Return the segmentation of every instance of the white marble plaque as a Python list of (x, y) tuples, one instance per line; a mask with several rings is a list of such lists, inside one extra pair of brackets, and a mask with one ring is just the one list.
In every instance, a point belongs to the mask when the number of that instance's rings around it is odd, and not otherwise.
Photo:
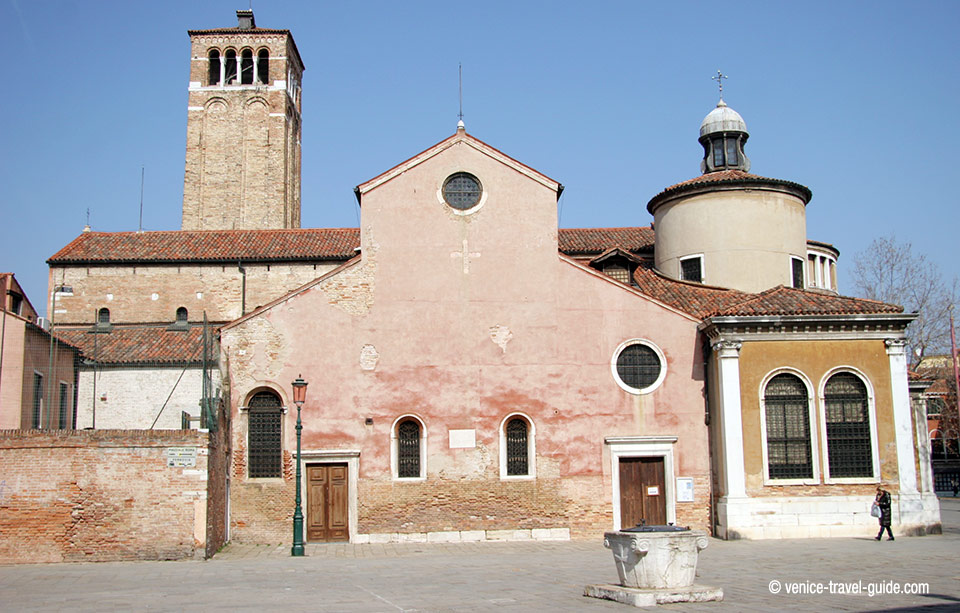
[(476, 438), (474, 429), (464, 429), (462, 430), (449, 430), (449, 444), (450, 448), (476, 448)]

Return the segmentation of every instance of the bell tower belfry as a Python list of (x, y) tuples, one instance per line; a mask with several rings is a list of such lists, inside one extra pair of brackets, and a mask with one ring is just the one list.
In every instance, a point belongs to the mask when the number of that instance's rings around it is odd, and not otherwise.
[(277, 229), (300, 227), (301, 149), (301, 79), (304, 68), (290, 30), (257, 28), (252, 10), (238, 10), (238, 27), (187, 31), (191, 41), (191, 53), (182, 230)]

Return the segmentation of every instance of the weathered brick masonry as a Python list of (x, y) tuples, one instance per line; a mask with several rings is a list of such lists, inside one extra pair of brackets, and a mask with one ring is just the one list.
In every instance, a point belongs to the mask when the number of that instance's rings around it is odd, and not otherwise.
[[(221, 439), (214, 447), (223, 457), (209, 461), (209, 434), (195, 431), (38, 431), (0, 430), (0, 563), (44, 563), (70, 561), (103, 561), (145, 559), (176, 559), (198, 557), (216, 550), (223, 543), (223, 530), (211, 529), (213, 523), (223, 524), (224, 476), (222, 472), (226, 462)], [(196, 467), (168, 467), (166, 449), (173, 447), (196, 448)], [(208, 493), (208, 478), (217, 485)], [(208, 512), (208, 502), (219, 508)]]

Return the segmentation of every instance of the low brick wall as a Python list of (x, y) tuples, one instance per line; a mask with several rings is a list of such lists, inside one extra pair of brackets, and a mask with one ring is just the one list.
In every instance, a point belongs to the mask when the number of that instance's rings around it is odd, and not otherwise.
[[(72, 431), (0, 430), (0, 563), (42, 563), (72, 561), (155, 560), (203, 557), (208, 546), (208, 434), (196, 431), (158, 431), (122, 430)], [(196, 466), (168, 466), (168, 449), (179, 447), (196, 449)], [(221, 543), (209, 543), (215, 550)], [(224, 478), (213, 475), (218, 483)]]

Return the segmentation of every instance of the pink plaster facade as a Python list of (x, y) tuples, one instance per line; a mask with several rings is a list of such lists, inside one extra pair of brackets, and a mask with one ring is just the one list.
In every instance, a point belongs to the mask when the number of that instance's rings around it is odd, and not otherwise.
[[(639, 447), (658, 436), (670, 450), (668, 516), (681, 523), (709, 529), (709, 455), (704, 413), (702, 359), (696, 320), (557, 253), (557, 198), (560, 185), (460, 131), (456, 135), (360, 187), (362, 251), (360, 258), (222, 329), (222, 352), (234, 422), (231, 539), (254, 541), (288, 537), (292, 507), (267, 519), (262, 509), (274, 500), (292, 501), (296, 411), (290, 401), (290, 384), (299, 374), (310, 383), (302, 414), (305, 465), (317, 458), (352, 454), (350, 538), (453, 531), (568, 530), (570, 535), (595, 537), (614, 526), (617, 491), (609, 437), (623, 437)], [(283, 420), (284, 478), (251, 480), (246, 473), (247, 403), (254, 392), (272, 388), (290, 409)], [(650, 340), (664, 355), (666, 374), (661, 385), (649, 394), (631, 394), (617, 385), (611, 364), (621, 343), (633, 339)], [(399, 418), (412, 415), (423, 425), (425, 479), (397, 479), (390, 444)], [(521, 413), (531, 424), (533, 476), (502, 477), (501, 433), (507, 416)], [(465, 170), (480, 179), (484, 194), (480, 205), (466, 215), (444, 204), (441, 190), (446, 177)], [(694, 502), (676, 502), (672, 480), (682, 477), (694, 479)], [(474, 437), (475, 445), (463, 447), (459, 432)]]

